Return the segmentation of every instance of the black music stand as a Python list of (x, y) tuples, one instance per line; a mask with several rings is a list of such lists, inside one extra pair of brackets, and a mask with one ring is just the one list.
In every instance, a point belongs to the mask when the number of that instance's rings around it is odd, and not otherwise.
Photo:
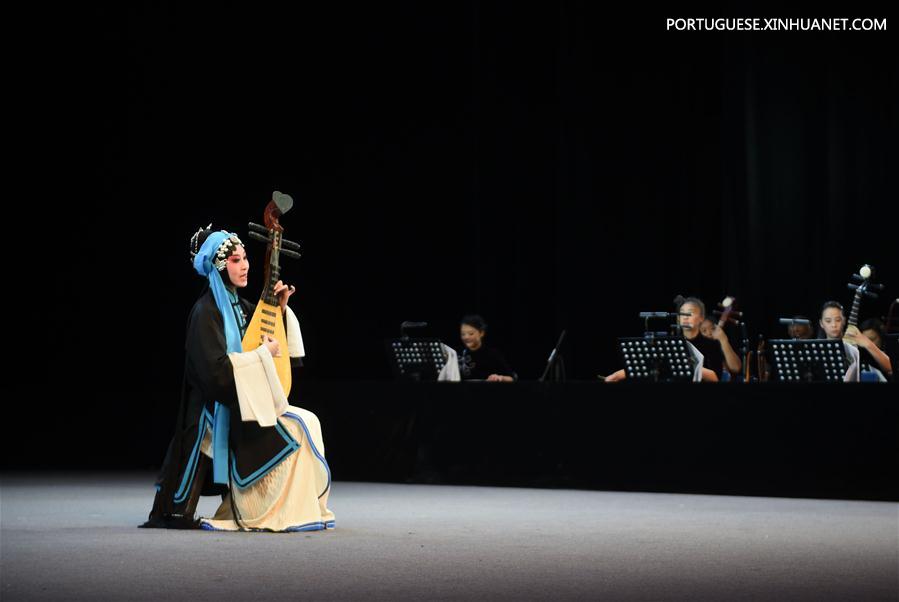
[(567, 331), (563, 330), (556, 345), (549, 356), (545, 369), (538, 381), (543, 382), (548, 379), (558, 382), (563, 382), (565, 379), (565, 371), (564, 362), (559, 352), (560, 348)]
[(768, 341), (768, 352), (772, 373), (771, 379), (775, 381), (788, 382), (843, 382), (847, 368), (842, 339), (775, 339)]
[(396, 377), (404, 380), (423, 381), (436, 381), (440, 372), (448, 360), (444, 352), (442, 342), (436, 338), (422, 338), (402, 337), (395, 339), (388, 339), (386, 343), (389, 359)]
[(648, 333), (654, 336), (636, 337), (623, 337), (618, 339), (619, 349), (628, 379), (641, 380), (653, 382), (689, 382), (693, 380), (696, 366), (696, 362), (692, 351), (683, 337), (656, 336), (661, 333)]

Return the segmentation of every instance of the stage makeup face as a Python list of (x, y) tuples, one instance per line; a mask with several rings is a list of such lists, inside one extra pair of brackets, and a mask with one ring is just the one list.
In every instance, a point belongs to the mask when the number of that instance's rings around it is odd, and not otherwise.
[(244, 247), (240, 245), (234, 247), (232, 255), (228, 257), (227, 266), (227, 273), (231, 285), (240, 288), (246, 287), (248, 282), (249, 262)]
[(460, 336), (463, 343), (470, 351), (475, 351), (481, 347), (482, 343), (482, 339), (484, 335), (484, 331), (479, 330), (470, 325), (463, 324), (460, 329)]
[(824, 331), (828, 339), (835, 339), (842, 338), (844, 323), (845, 323), (842, 311), (834, 307), (829, 307), (823, 311), (819, 324)]

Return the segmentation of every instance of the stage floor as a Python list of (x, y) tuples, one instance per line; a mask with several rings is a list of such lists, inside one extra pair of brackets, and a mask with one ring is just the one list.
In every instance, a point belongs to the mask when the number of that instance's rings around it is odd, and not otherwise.
[[(26, 600), (289, 600), (521, 599), (696, 600), (899, 600), (899, 507), (896, 503), (581, 491), (336, 482), (332, 487), (331, 504), (338, 525), (335, 531), (287, 534), (260, 534), (136, 529), (146, 517), (154, 494), (150, 473), (59, 474), (10, 472), (0, 479), (0, 575), (3, 601)], [(203, 498), (200, 514), (214, 513), (218, 498)]]

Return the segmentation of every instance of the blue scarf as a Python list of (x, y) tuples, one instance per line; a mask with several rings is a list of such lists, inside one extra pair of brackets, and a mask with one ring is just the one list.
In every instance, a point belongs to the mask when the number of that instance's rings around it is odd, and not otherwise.
[[(218, 247), (233, 234), (223, 231), (219, 231), (209, 235), (194, 259), (194, 267), (200, 276), (206, 277), (220, 313), (223, 319), (227, 348), (227, 353), (241, 353), (242, 347), (239, 326), (221, 275), (213, 264)], [(217, 484), (228, 484), (228, 444), (230, 421), (230, 409), (216, 400), (214, 408), (213, 425), (213, 481)], [(198, 436), (203, 437), (202, 432)]]

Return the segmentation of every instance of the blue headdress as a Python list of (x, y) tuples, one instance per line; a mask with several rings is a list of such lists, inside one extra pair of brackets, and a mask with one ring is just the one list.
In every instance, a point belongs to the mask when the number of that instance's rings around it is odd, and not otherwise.
[(229, 299), (220, 271), (224, 266), (234, 246), (243, 244), (236, 235), (223, 230), (210, 234), (193, 258), (193, 265), (198, 274), (208, 279), (209, 285), (224, 322), (228, 353), (242, 352), (240, 330)]

